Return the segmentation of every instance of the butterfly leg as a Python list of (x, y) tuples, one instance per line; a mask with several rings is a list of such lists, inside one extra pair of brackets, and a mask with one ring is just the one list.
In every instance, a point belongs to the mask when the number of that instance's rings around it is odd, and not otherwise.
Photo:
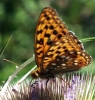
[(46, 82), (46, 88), (49, 81), (49, 77)]
[(57, 77), (63, 81), (65, 82), (63, 83), (66, 83), (70, 88), (70, 83), (66, 81), (60, 76), (55, 76)]

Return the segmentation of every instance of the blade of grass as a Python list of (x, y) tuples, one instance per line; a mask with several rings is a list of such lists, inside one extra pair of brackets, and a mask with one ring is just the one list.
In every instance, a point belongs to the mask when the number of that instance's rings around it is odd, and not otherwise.
[(82, 42), (86, 42), (95, 40), (95, 37), (91, 37), (89, 38), (81, 39)]
[(12, 35), (11, 35), (8, 40), (3, 49), (2, 49), (0, 53), (0, 57), (1, 57), (5, 50), (10, 41), (12, 37)]

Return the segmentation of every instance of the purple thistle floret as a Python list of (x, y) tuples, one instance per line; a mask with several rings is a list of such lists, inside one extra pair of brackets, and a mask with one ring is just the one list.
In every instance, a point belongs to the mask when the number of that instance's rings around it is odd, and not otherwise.
[[(56, 82), (55, 80), (54, 82), (55, 78), (50, 80), (49, 80), (48, 84), (46, 81), (48, 80), (42, 80), (38, 81), (38, 85), (37, 82), (32, 84), (32, 89), (33, 87), (31, 96), (32, 100), (40, 100), (41, 97), (44, 97), (43, 100), (44, 100), (44, 99), (47, 94), (47, 98), (45, 100), (49, 100), (47, 99), (51, 100), (55, 100), (52, 98), (55, 98), (56, 95), (58, 99), (60, 96), (58, 95), (61, 95), (61, 98), (57, 100), (61, 100), (62, 97), (63, 99), (64, 100), (76, 100), (75, 91), (76, 93), (76, 82), (80, 83), (80, 81), (78, 81), (78, 77), (76, 75), (73, 80), (72, 80), (70, 85), (69, 85), (65, 82), (64, 81), (56, 78)], [(41, 89), (42, 90), (44, 94), (39, 94), (41, 93)], [(52, 86), (55, 84), (56, 87), (55, 87)], [(58, 81), (60, 80), (60, 84)], [(53, 89), (51, 88), (53, 87)], [(50, 95), (51, 94), (53, 95)], [(52, 99), (49, 99), (50, 98)]]
[[(50, 78), (49, 80), (45, 79), (40, 79), (34, 80), (33, 78), (32, 82), (29, 80), (27, 80), (24, 82), (18, 87), (19, 91), (19, 92), (15, 89), (13, 89), (13, 86), (8, 88), (8, 95), (5, 94), (4, 97), (5, 98), (0, 100), (94, 100), (95, 98), (94, 96), (95, 92), (95, 80), (94, 75), (92, 78), (92, 75), (88, 75), (88, 74), (84, 76), (82, 73), (82, 75), (78, 74), (79, 75), (75, 74), (77, 75), (69, 75), (67, 78), (64, 74), (61, 79), (60, 77)], [(9, 96), (10, 94), (10, 98)]]
[[(82, 97), (84, 93), (85, 90), (81, 87), (84, 87), (85, 83), (86, 80), (84, 80), (78, 76), (73, 76), (73, 77), (70, 81), (70, 85), (68, 84), (67, 83), (64, 79), (63, 77), (63, 80), (59, 78), (50, 79), (47, 84), (47, 82), (46, 82), (47, 80), (41, 80), (40, 78), (40, 82), (39, 80), (37, 85), (37, 82), (32, 84), (33, 85), (32, 88), (33, 88), (32, 90), (32, 94), (35, 94), (35, 97), (36, 98), (38, 97), (38, 99), (34, 99), (32, 100), (77, 100), (78, 96)], [(34, 96), (32, 97), (33, 98), (34, 98)], [(44, 93), (41, 93), (42, 92)]]
[(76, 94), (75, 96), (76, 92), (76, 84), (78, 84), (82, 81), (78, 79), (80, 78), (77, 76), (75, 76), (74, 79), (71, 80), (71, 85), (66, 87), (68, 88), (67, 89), (63, 89), (64, 93), (64, 100), (76, 100)]

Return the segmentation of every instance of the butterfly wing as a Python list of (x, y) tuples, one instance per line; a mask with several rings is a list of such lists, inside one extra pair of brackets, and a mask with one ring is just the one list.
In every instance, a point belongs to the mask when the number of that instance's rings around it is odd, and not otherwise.
[(81, 69), (82, 67), (86, 66), (91, 62), (91, 58), (85, 51), (83, 45), (79, 40), (74, 34), (73, 32), (69, 32), (68, 35), (66, 35), (59, 40), (54, 43), (47, 52), (45, 56), (43, 61), (44, 73), (49, 73), (47, 74), (51, 73), (56, 74), (69, 72)]
[(68, 30), (64, 24), (58, 16), (57, 12), (52, 8), (50, 7), (46, 7), (46, 9), (45, 7), (39, 17), (36, 28), (35, 41), (35, 45), (34, 49), (35, 53), (35, 57), (36, 63), (38, 67), (41, 67), (41, 70), (45, 70), (43, 68), (42, 62), (43, 64), (43, 59), (45, 56), (47, 52), (53, 43), (58, 40), (65, 35), (68, 34)]
[[(35, 41), (35, 48), (34, 46), (35, 53), (35, 57), (36, 63), (38, 67), (38, 68), (34, 73), (36, 73), (36, 76), (38, 76), (38, 74), (43, 75), (47, 74), (45, 75), (47, 76), (52, 73), (53, 74), (62, 73), (60, 72), (64, 73), (72, 71), (78, 70), (87, 65), (91, 62), (91, 58), (85, 51), (82, 44), (79, 40), (73, 33), (74, 32), (69, 32), (65, 25), (62, 21), (58, 16), (57, 12), (52, 8), (50, 7), (46, 7), (46, 9), (45, 7), (39, 17), (36, 28)], [(33, 73), (31, 74), (33, 75)], [(42, 76), (44, 77), (46, 76)]]

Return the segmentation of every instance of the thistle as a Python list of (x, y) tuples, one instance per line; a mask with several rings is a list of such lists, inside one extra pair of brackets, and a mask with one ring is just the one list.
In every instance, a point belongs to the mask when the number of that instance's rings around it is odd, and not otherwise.
[(31, 79), (27, 79), (24, 81), (19, 85), (15, 88), (14, 89), (14, 84), (9, 85), (7, 89), (2, 95), (1, 97), (0, 95), (0, 100), (95, 100), (95, 76), (91, 76), (93, 75), (87, 73), (86, 75), (78, 73), (79, 74), (73, 75), (75, 74), (69, 74), (66, 78), (66, 75), (63, 75), (62, 78), (57, 78), (59, 77), (49, 79), (48, 83), (47, 80), (48, 79), (43, 79), (45, 80), (38, 78), (40, 79), (34, 80), (34, 78), (31, 82)]

